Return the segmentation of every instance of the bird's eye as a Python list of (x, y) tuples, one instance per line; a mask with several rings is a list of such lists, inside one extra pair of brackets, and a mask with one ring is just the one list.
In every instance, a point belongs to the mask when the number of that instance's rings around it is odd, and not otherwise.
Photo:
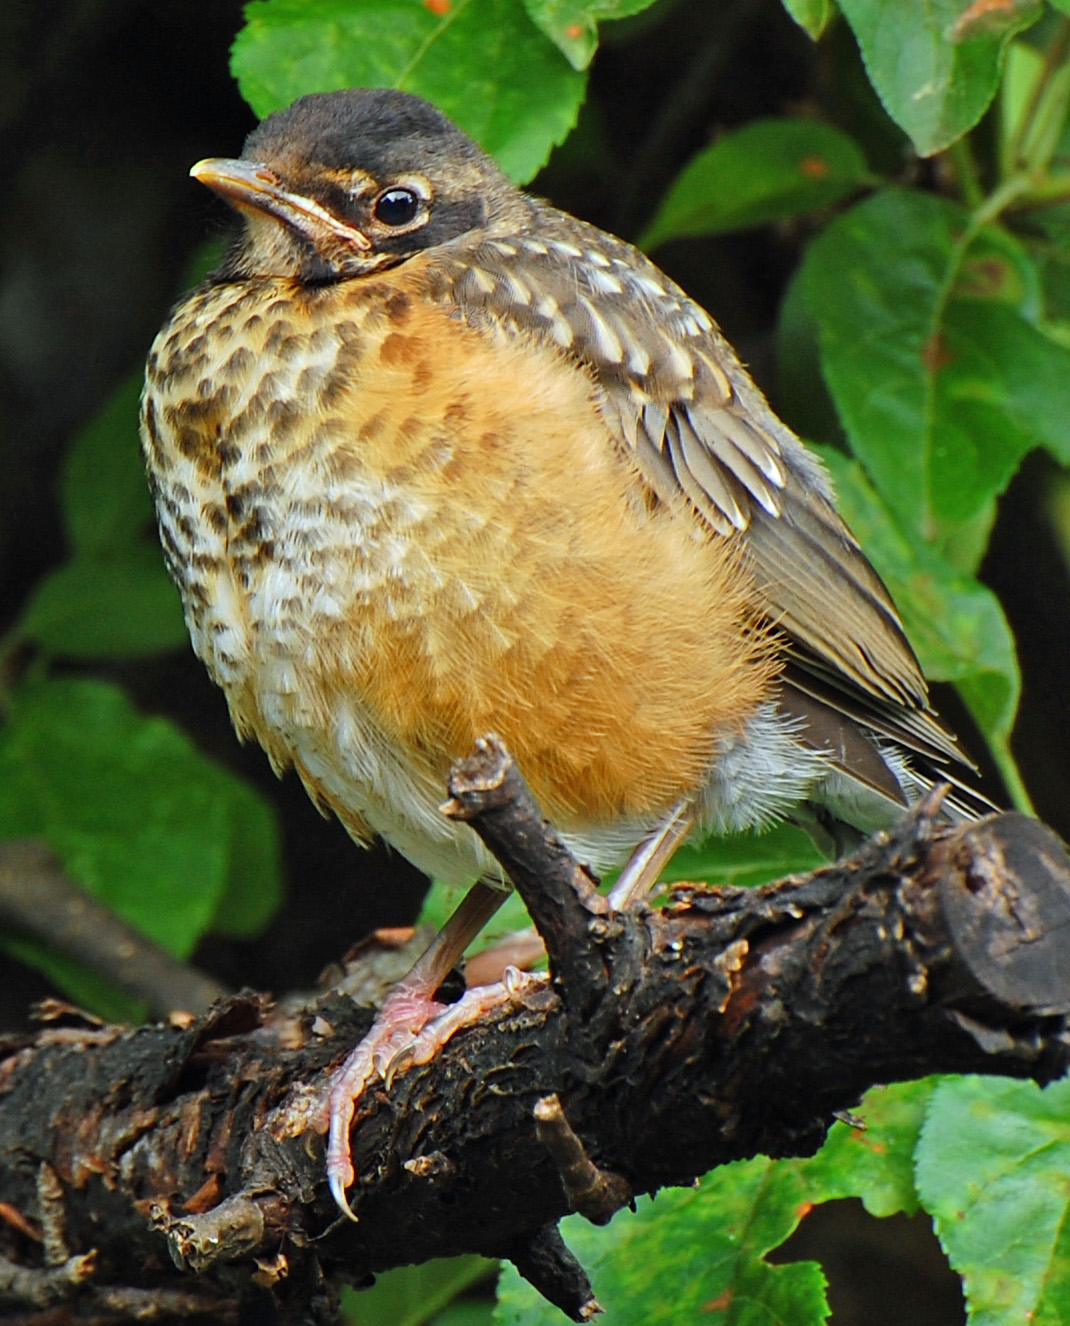
[(405, 188), (391, 188), (383, 192), (376, 201), (374, 208), (374, 215), (381, 223), (393, 227), (404, 226), (414, 219), (419, 207), (419, 197), (413, 190)]

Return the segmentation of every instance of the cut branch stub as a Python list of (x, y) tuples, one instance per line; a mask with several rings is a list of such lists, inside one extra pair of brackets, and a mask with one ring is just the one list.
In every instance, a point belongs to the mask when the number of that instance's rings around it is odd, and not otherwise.
[(982, 992), (995, 999), (1018, 1006), (1056, 1013), (1070, 1012), (1070, 936), (1066, 928), (1070, 899), (1070, 871), (1064, 846), (1048, 828), (1022, 814), (1011, 813), (962, 827), (946, 837), (932, 856), (931, 867), (939, 879), (939, 893), (952, 943)]
[(602, 945), (612, 913), (606, 900), (599, 893), (590, 875), (578, 864), (543, 817), (515, 763), (499, 738), (491, 734), (478, 740), (474, 754), (454, 766), (449, 783), (451, 799), (443, 808), (451, 818), (468, 821), (502, 865), (522, 898), (545, 945), (557, 992), (572, 1012), (581, 1012), (589, 996), (605, 988), (606, 975)]

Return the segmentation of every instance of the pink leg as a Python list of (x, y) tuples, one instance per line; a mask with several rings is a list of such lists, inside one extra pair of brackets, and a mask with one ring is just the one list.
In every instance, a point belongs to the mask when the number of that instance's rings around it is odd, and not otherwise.
[[(432, 943), (386, 999), (367, 1035), (350, 1054), (332, 1081), (327, 1102), (328, 1121), (327, 1168), (330, 1188), (340, 1210), (355, 1220), (345, 1194), (354, 1178), (349, 1137), (356, 1101), (371, 1081), (388, 1076), (396, 1061), (427, 1062), (436, 1043), (441, 1044), (462, 1024), (451, 1010), (459, 1006), (443, 1005), (433, 999), (435, 991), (463, 954), (466, 947), (507, 897), (504, 891), (480, 881), (472, 887)], [(427, 1025), (442, 1014), (449, 1029), (437, 1042)], [(470, 1020), (473, 1015), (471, 1004), (465, 1007)]]

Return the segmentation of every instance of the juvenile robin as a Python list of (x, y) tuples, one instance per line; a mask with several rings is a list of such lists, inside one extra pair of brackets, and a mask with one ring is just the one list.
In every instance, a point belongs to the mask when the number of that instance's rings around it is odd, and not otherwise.
[[(380, 835), (425, 872), (448, 881), (479, 881), (337, 1076), (329, 1105), (328, 1175), (341, 1208), (352, 1176), (348, 1136), (355, 1095), (442, 1012), (431, 996), (502, 895), (501, 871), (471, 830), (439, 813), (449, 766), (489, 730), (500, 734), (561, 837), (596, 872), (625, 864), (612, 898), (619, 906), (642, 894), (682, 839), (795, 819), (841, 843), (888, 823), (934, 779), (957, 779), (967, 762), (929, 707), (925, 682), (889, 595), (840, 517), (823, 466), (775, 416), (710, 317), (635, 248), (516, 189), (483, 152), (428, 102), (398, 91), (356, 90), (303, 97), (256, 128), (238, 159), (202, 160), (191, 173), (235, 208), (242, 228), (220, 268), (176, 306), (149, 353), (141, 430), (167, 563), (181, 594), (194, 648), (225, 693), (239, 736), (258, 738), (277, 771), (293, 766), (319, 808), (336, 814), (359, 843)], [(945, 804), (965, 815), (981, 804), (961, 789)]]

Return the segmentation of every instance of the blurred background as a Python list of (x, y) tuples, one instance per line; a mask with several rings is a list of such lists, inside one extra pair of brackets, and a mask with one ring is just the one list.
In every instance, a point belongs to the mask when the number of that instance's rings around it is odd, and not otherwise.
[[(186, 173), (204, 155), (235, 155), (255, 120), (228, 73), (228, 49), (243, 19), (236, 0), (4, 0), (0, 25), (0, 637), (13, 624), (35, 582), (67, 554), (56, 483), (69, 443), (143, 359), (198, 245), (228, 225), (222, 207)], [(579, 127), (531, 187), (561, 206), (626, 238), (635, 238), (684, 161), (715, 134), (765, 115), (790, 115), (814, 106), (862, 139), (872, 164), (912, 182), (926, 170), (877, 104), (843, 24), (816, 47), (786, 16), (778, 0), (676, 0), (605, 32)], [(292, 776), (276, 782), (260, 750), (237, 745), (221, 698), (187, 647), (149, 658), (69, 666), (74, 672), (120, 682), (143, 712), (172, 716), (203, 750), (256, 785), (278, 809), (286, 874), (286, 902), (266, 932), (256, 940), (205, 939), (193, 959), (230, 985), (279, 991), (310, 983), (345, 944), (377, 926), (411, 923), (420, 905), (425, 883), (401, 858), (360, 852), (336, 823), (321, 820)], [(1004, 498), (981, 578), (999, 594), (1017, 636), (1025, 688), (1013, 746), (1040, 815), (1070, 837), (1069, 587), (1058, 517), (1065, 482), (1052, 461), (1038, 453), (1027, 462)], [(697, 241), (676, 241), (658, 250), (658, 262), (712, 313), (788, 422), (805, 431), (829, 413), (814, 378), (777, 371), (777, 323), (780, 299), (807, 235), (803, 222)], [(894, 1284), (896, 1321), (951, 1323), (962, 1319), (961, 1294), (924, 1222), (870, 1220), (856, 1204), (838, 1203), (808, 1218), (784, 1256), (818, 1255), (831, 1273), (836, 1323), (881, 1323)], [(31, 1002), (50, 991), (42, 975), (4, 956), (0, 1023), (19, 1027)], [(935, 700), (970, 748), (971, 722), (950, 691)], [(8, 670), (33, 667), (32, 657), (7, 654)]]

